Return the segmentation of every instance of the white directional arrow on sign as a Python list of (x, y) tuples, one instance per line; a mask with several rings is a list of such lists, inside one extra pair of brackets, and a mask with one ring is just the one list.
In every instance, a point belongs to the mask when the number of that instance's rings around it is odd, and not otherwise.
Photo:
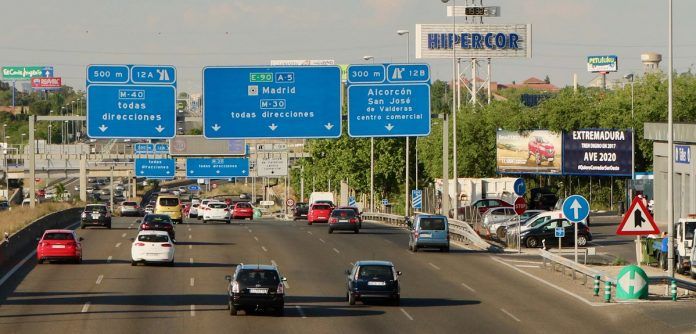
[(217, 132), (221, 127), (221, 125), (220, 127), (217, 123), (213, 125), (212, 128), (213, 130)]
[(570, 208), (574, 210), (574, 219), (578, 219), (579, 217), (579, 211), (582, 207), (578, 201), (579, 200), (574, 200), (570, 207)]
[(157, 125), (159, 126), (155, 128), (160, 134), (165, 128), (160, 125)]
[(329, 123), (328, 123), (325, 125), (324, 126), (327, 130), (331, 130), (334, 126), (333, 124)]
[(386, 126), (384, 127), (389, 131), (390, 131), (395, 127), (390, 123)]
[(246, 170), (242, 170), (242, 174), (246, 174)]
[(171, 171), (166, 171), (166, 175), (167, 173), (169, 176), (170, 172)]
[(220, 171), (218, 170), (216, 170), (216, 174), (220, 174)]
[(144, 174), (146, 172), (142, 171), (141, 170), (141, 174)]
[(275, 131), (277, 128), (277, 126), (273, 123), (268, 127), (273, 131)]
[(631, 272), (629, 271), (619, 278), (620, 286), (628, 293), (632, 293), (628, 289), (633, 286), (633, 293), (636, 293), (643, 288), (646, 284), (646, 282), (640, 274), (634, 273), (634, 278), (632, 279), (630, 278)]
[(189, 172), (190, 174), (194, 174), (194, 170), (190, 170)]
[(99, 128), (101, 132), (103, 132), (107, 130), (108, 128), (108, 127), (102, 124)]

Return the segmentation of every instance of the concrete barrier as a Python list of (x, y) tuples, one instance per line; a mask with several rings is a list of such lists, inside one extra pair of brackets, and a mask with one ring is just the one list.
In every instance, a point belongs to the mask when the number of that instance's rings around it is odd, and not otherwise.
[(37, 243), (36, 238), (41, 237), (44, 231), (48, 229), (62, 229), (75, 223), (79, 222), (80, 215), (84, 208), (78, 207), (55, 212), (42, 217), (33, 222), (9, 237), (9, 240), (3, 240), (0, 244), (0, 274), (6, 272), (18, 263), (33, 250), (35, 250)]

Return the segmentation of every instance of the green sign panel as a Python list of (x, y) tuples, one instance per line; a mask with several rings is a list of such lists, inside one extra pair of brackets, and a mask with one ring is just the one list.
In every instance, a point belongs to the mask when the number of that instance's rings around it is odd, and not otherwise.
[(250, 73), (250, 82), (254, 82), (269, 83), (273, 82), (273, 74), (269, 72), (270, 73)]
[(630, 265), (623, 268), (618, 275), (617, 281), (616, 298), (620, 300), (624, 300), (647, 299), (648, 297), (649, 287), (647, 273), (639, 267), (635, 265)]
[(29, 80), (33, 77), (53, 77), (53, 67), (47, 66), (6, 66), (2, 68), (2, 78), (6, 80)]

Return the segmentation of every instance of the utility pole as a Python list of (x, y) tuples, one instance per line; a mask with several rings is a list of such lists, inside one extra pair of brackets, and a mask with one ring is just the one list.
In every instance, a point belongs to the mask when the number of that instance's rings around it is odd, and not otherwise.
[(30, 208), (35, 208), (36, 204), (36, 170), (35, 161), (36, 153), (35, 130), (35, 115), (29, 115), (29, 137), (28, 154), (29, 158), (30, 180)]

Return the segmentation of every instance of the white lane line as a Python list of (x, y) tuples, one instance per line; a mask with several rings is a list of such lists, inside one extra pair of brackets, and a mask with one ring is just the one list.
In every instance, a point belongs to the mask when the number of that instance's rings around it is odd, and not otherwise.
[(474, 293), (476, 292), (475, 289), (474, 289), (465, 283), (461, 283), (462, 286)]
[(113, 256), (109, 256), (106, 261), (107, 263), (107, 264), (112, 262)]
[(128, 235), (125, 233), (124, 233), (122, 234), (122, 238), (124, 238)]
[(412, 316), (403, 308), (400, 308), (401, 312), (410, 320), (412, 321), (414, 320)]
[(388, 239), (382, 239), (386, 241), (385, 242), (392, 244), (394, 244), (394, 242)]
[(521, 320), (506, 310), (502, 308), (500, 310), (507, 315), (513, 319), (518, 322), (521, 322)]
[(333, 251), (337, 253), (341, 253), (340, 252), (338, 249), (334, 248), (333, 247)]
[(278, 267), (276, 262), (273, 260), (271, 260), (271, 264), (276, 267)]
[(308, 234), (312, 235), (313, 233), (311, 231), (307, 231)]
[(266, 247), (264, 246), (261, 247), (265, 253), (266, 252), (268, 251)]
[(192, 249), (192, 245), (188, 245), (188, 248), (191, 249)]
[(306, 319), (307, 318), (301, 307), (299, 305), (295, 305), (296, 308), (303, 319)]
[(190, 313), (191, 317), (195, 317), (196, 314), (195, 309), (195, 305), (192, 304), (190, 307)]
[(248, 232), (251, 233), (252, 233), (252, 229), (248, 229)]
[(121, 246), (121, 243), (120, 242), (116, 244), (115, 247), (117, 248)]
[(319, 238), (319, 241), (323, 243), (327, 243), (321, 238)]
[(543, 263), (539, 261), (535, 261), (519, 260), (506, 260), (508, 259), (504, 260), (507, 262), (516, 263), (526, 263), (537, 264), (541, 264)]
[(86, 302), (83, 306), (82, 311), (81, 309), (81, 313), (85, 313), (89, 311), (90, 304), (91, 304), (90, 302)]
[(255, 241), (259, 242), (258, 236), (257, 238), (256, 236), (254, 237)]
[(96, 281), (97, 286), (98, 285), (101, 284), (102, 281), (104, 277), (103, 275), (99, 275)]
[(432, 267), (437, 270), (441, 270), (440, 269), (437, 265), (434, 264), (429, 262), (428, 264)]
[(192, 239), (192, 235), (190, 233), (188, 236), (188, 239)]
[(33, 250), (32, 252), (23, 259), (16, 265), (5, 275), (0, 279), (0, 286), (1, 286), (22, 266), (30, 259), (36, 256), (36, 250)]
[(195, 279), (194, 278), (190, 278), (190, 286), (193, 287), (195, 283)]
[(188, 231), (191, 232), (191, 228), (189, 226)]
[(525, 268), (540, 268), (540, 266), (538, 265), (515, 265), (516, 267)]
[(191, 257), (189, 261), (191, 265), (192, 264), (194, 263), (194, 259), (192, 258)]

